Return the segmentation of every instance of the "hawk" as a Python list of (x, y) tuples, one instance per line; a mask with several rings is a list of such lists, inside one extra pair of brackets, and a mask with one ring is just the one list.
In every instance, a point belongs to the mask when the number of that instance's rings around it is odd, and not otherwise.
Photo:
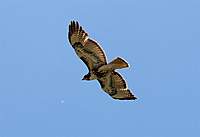
[(89, 71), (88, 74), (84, 75), (83, 79), (81, 80), (98, 80), (102, 89), (107, 93), (114, 99), (123, 100), (133, 100), (137, 99), (131, 92), (127, 87), (127, 85), (125, 81), (121, 75), (117, 72), (114, 70), (129, 67), (128, 63), (124, 60), (122, 58), (118, 57), (109, 63), (107, 63), (105, 54), (100, 46), (96, 41), (92, 40), (79, 24), (77, 21), (71, 21), (70, 25), (69, 26), (68, 38), (70, 43), (78, 56), (86, 65)]

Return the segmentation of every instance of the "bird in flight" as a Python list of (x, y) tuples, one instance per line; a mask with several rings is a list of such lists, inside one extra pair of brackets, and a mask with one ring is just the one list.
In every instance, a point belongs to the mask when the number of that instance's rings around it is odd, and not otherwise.
[(119, 69), (129, 67), (128, 63), (124, 60), (122, 58), (118, 57), (109, 63), (107, 63), (105, 54), (100, 46), (96, 41), (92, 40), (79, 24), (77, 21), (71, 21), (69, 28), (68, 37), (69, 41), (78, 57), (85, 63), (89, 71), (88, 74), (85, 75), (82, 80), (97, 80), (100, 84), (102, 89), (114, 99), (123, 100), (133, 100), (137, 99), (131, 92), (128, 88), (126, 83), (122, 76), (117, 72), (116, 73), (116, 69)]

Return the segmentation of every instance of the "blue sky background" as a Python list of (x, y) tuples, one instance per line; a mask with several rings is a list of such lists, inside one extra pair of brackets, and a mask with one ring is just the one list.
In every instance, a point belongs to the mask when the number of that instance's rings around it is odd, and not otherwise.
[[(200, 137), (200, 131), (200, 22), (200, 0), (103, 0), (56, 0), (0, 0), (0, 137), (135, 137)], [(81, 81), (82, 76), (87, 73), (87, 69), (83, 62), (77, 58), (67, 39), (68, 25), (72, 19), (78, 20), (91, 37), (97, 40), (102, 46), (105, 51), (109, 61), (118, 56), (122, 57), (130, 63), (131, 68), (118, 71), (126, 78), (130, 89), (132, 89), (138, 98), (136, 101), (121, 101), (113, 100), (101, 90), (97, 81)]]

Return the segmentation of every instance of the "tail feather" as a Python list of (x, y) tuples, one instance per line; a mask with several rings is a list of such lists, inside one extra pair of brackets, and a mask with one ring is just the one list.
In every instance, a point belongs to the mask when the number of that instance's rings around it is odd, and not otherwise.
[(108, 65), (111, 65), (113, 69), (119, 69), (129, 67), (128, 63), (126, 61), (119, 57), (117, 57), (117, 58), (110, 62)]
[(106, 65), (104, 65), (98, 69), (99, 72), (102, 71), (112, 70), (124, 68), (129, 67), (128, 63), (124, 60), (121, 58), (118, 57)]

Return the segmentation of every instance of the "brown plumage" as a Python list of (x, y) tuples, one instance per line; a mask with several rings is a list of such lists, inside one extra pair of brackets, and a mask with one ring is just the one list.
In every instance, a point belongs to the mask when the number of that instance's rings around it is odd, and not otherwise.
[(88, 35), (79, 24), (78, 22), (72, 21), (71, 22), (69, 26), (68, 38), (70, 43), (74, 49), (79, 58), (85, 63), (89, 71), (83, 78), (83, 80), (94, 80), (94, 79), (98, 80), (100, 84), (102, 89), (112, 97), (112, 98), (122, 100), (132, 100), (136, 99), (136, 98), (127, 87), (125, 80), (122, 77), (119, 73), (114, 70), (128, 67), (129, 66), (127, 62), (121, 58), (118, 57), (109, 63), (107, 63), (105, 54), (101, 48), (98, 43), (88, 37)]

